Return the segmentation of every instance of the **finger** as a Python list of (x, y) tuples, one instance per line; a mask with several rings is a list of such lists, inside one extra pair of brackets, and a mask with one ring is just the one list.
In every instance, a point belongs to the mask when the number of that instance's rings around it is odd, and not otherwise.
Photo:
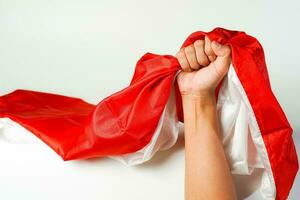
[(196, 70), (200, 69), (200, 66), (198, 62), (196, 57), (196, 53), (194, 45), (192, 45), (194, 44), (190, 45), (185, 48), (184, 49), (186, 57), (189, 63), (191, 69)]
[(227, 73), (229, 66), (231, 62), (231, 50), (230, 46), (226, 45), (222, 45), (219, 43), (215, 41), (213, 41), (211, 46), (214, 52), (217, 56), (216, 60), (215, 61), (215, 66), (217, 71), (222, 78)]
[(196, 53), (196, 57), (199, 64), (199, 65), (204, 66), (210, 65), (209, 64), (210, 62), (208, 57), (207, 56), (204, 51), (205, 45), (205, 44), (204, 40), (198, 40), (194, 42), (194, 45)]
[(178, 61), (183, 71), (187, 72), (191, 72), (192, 70), (189, 65), (189, 63), (186, 57), (184, 50), (184, 48), (182, 48), (176, 55)]
[(212, 51), (211, 43), (210, 39), (206, 36), (205, 37), (205, 47), (204, 49), (205, 53), (209, 59), (211, 63), (212, 62), (216, 59), (216, 56), (213, 50)]

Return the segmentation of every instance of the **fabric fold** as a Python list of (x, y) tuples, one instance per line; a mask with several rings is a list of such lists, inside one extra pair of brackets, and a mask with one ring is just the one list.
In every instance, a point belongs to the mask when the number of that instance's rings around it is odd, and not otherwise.
[[(34, 134), (65, 160), (83, 159), (107, 156), (118, 159), (127, 164), (140, 164), (150, 159), (158, 150), (169, 148), (176, 142), (179, 132), (179, 127), (183, 120), (181, 98), (176, 81), (176, 76), (181, 69), (176, 57), (169, 55), (159, 55), (151, 53), (147, 53), (138, 60), (133, 77), (128, 87), (107, 97), (96, 105), (92, 105), (79, 98), (28, 90), (16, 90), (0, 97), (0, 118), (8, 118)], [(188, 36), (181, 47), (185, 47), (206, 36), (212, 40), (230, 46), (232, 51), (232, 63), (226, 76), (219, 85), (216, 91), (218, 103), (218, 114), (221, 121), (224, 148), (230, 159), (232, 174), (242, 174), (252, 177), (253, 171), (262, 170), (260, 191), (264, 199), (271, 199), (282, 200), (287, 198), (298, 169), (298, 160), (292, 136), (292, 129), (284, 113), (272, 91), (269, 79), (262, 46), (254, 37), (248, 35), (244, 32), (227, 30), (222, 28), (216, 28), (210, 32), (197, 31)]]

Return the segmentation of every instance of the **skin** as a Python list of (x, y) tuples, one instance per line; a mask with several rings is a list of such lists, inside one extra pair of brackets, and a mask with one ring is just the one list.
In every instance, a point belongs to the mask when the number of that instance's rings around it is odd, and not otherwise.
[(233, 200), (237, 199), (233, 180), (223, 147), (216, 108), (215, 89), (227, 72), (231, 61), (231, 50), (229, 46), (223, 45), (216, 42), (211, 42), (206, 36), (203, 40), (197, 40), (191, 45), (180, 50), (176, 55), (183, 71), (177, 76), (177, 80), (182, 97), (184, 118), (185, 142), (185, 200)]

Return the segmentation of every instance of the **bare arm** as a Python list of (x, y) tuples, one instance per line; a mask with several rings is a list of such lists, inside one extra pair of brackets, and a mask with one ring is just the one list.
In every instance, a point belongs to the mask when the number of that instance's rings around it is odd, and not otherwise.
[[(177, 55), (179, 61), (184, 71), (180, 73), (177, 79), (182, 96), (184, 116), (185, 138), (185, 196), (186, 200), (236, 200), (236, 195), (233, 181), (223, 148), (216, 109), (216, 103), (214, 95), (215, 87), (227, 72), (230, 61), (230, 48), (227, 46), (221, 46), (215, 43), (213, 45), (206, 37), (206, 42), (202, 41), (193, 45), (194, 50), (190, 49), (181, 50)], [(198, 61), (206, 60), (206, 63)], [(209, 48), (204, 46), (209, 44)]]
[(183, 96), (184, 117), (185, 125), (185, 171), (185, 194), (187, 200), (198, 200), (202, 199), (219, 200), (231, 200), (236, 199), (231, 174), (226, 159), (221, 141), (219, 137), (218, 122), (214, 97), (203, 98), (187, 96)]

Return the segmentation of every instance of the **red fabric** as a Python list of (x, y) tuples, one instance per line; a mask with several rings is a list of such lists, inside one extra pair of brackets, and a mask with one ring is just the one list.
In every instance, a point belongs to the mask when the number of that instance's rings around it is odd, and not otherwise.
[[(61, 156), (65, 160), (82, 159), (103, 156), (123, 154), (137, 151), (149, 143), (158, 123), (169, 96), (173, 79), (180, 66), (176, 58), (170, 55), (159, 55), (147, 53), (137, 62), (132, 81), (128, 87), (104, 99), (97, 105), (92, 105), (77, 98), (26, 90), (18, 90), (0, 97), (0, 117), (8, 117), (17, 122), (29, 130), (42, 140)], [(260, 129), (268, 154), (276, 186), (277, 200), (286, 199), (298, 169), (298, 161), (292, 137), (292, 130), (284, 113), (272, 92), (266, 66), (262, 47), (256, 39), (240, 31), (233, 31), (217, 28), (208, 33), (199, 31), (192, 34), (184, 41), (182, 48), (207, 35), (211, 40), (215, 40), (221, 43), (230, 45), (232, 49), (232, 63), (250, 102)], [(178, 118), (182, 120), (182, 106), (178, 88), (175, 84), (178, 114)]]

